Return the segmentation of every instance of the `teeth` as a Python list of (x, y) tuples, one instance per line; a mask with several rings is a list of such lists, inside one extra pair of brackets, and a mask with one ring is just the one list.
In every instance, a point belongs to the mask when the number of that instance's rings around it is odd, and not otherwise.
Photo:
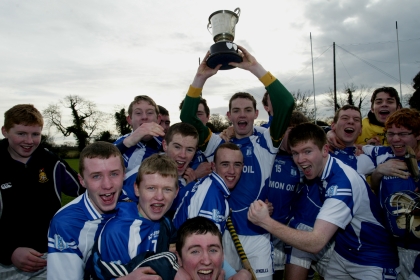
[(233, 181), (235, 177), (228, 176), (225, 178), (229, 181)]
[(198, 273), (205, 274), (209, 274), (213, 271), (211, 270), (199, 270)]

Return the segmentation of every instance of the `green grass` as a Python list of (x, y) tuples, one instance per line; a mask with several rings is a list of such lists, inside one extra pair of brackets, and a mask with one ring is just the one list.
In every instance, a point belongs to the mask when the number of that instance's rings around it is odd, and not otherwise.
[[(79, 159), (65, 159), (65, 160), (70, 166), (73, 170), (74, 169), (77, 173), (79, 169)], [(74, 199), (73, 197), (68, 196), (64, 194), (61, 195), (62, 202), (62, 206), (66, 205), (68, 203)]]

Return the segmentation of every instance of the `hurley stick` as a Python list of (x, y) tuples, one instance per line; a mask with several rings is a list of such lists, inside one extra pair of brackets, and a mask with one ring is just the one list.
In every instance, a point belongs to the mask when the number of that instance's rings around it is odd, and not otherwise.
[(243, 265), (245, 269), (249, 271), (251, 273), (252, 277), (253, 280), (257, 280), (257, 279), (253, 270), (251, 266), (244, 250), (238, 236), (231, 220), (230, 216), (229, 216), (226, 223), (228, 229), (231, 235), (237, 251)]

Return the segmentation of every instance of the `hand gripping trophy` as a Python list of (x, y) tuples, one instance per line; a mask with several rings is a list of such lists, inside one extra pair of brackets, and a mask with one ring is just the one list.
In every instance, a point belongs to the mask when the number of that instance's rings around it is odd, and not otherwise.
[(227, 10), (220, 10), (215, 12), (210, 15), (207, 27), (208, 31), (212, 34), (215, 43), (210, 48), (210, 55), (207, 61), (207, 66), (214, 69), (217, 65), (222, 64), (220, 70), (228, 70), (236, 67), (228, 65), (229, 62), (235, 62), (239, 63), (242, 62), (242, 58), (238, 51), (237, 45), (233, 42), (235, 34), (235, 26), (239, 20), (240, 12), (240, 8), (236, 8), (234, 12)]

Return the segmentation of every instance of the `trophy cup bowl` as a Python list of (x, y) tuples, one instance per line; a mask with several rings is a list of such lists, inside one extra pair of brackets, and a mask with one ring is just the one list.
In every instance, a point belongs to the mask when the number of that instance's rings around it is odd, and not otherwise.
[(220, 70), (228, 70), (236, 67), (227, 64), (233, 62), (242, 63), (242, 56), (238, 52), (238, 46), (233, 42), (235, 34), (235, 27), (239, 19), (240, 13), (240, 8), (236, 8), (234, 12), (227, 10), (220, 10), (215, 12), (210, 15), (207, 27), (208, 31), (212, 34), (215, 43), (210, 48), (210, 55), (206, 62), (209, 67), (214, 69), (217, 65), (222, 64)]

